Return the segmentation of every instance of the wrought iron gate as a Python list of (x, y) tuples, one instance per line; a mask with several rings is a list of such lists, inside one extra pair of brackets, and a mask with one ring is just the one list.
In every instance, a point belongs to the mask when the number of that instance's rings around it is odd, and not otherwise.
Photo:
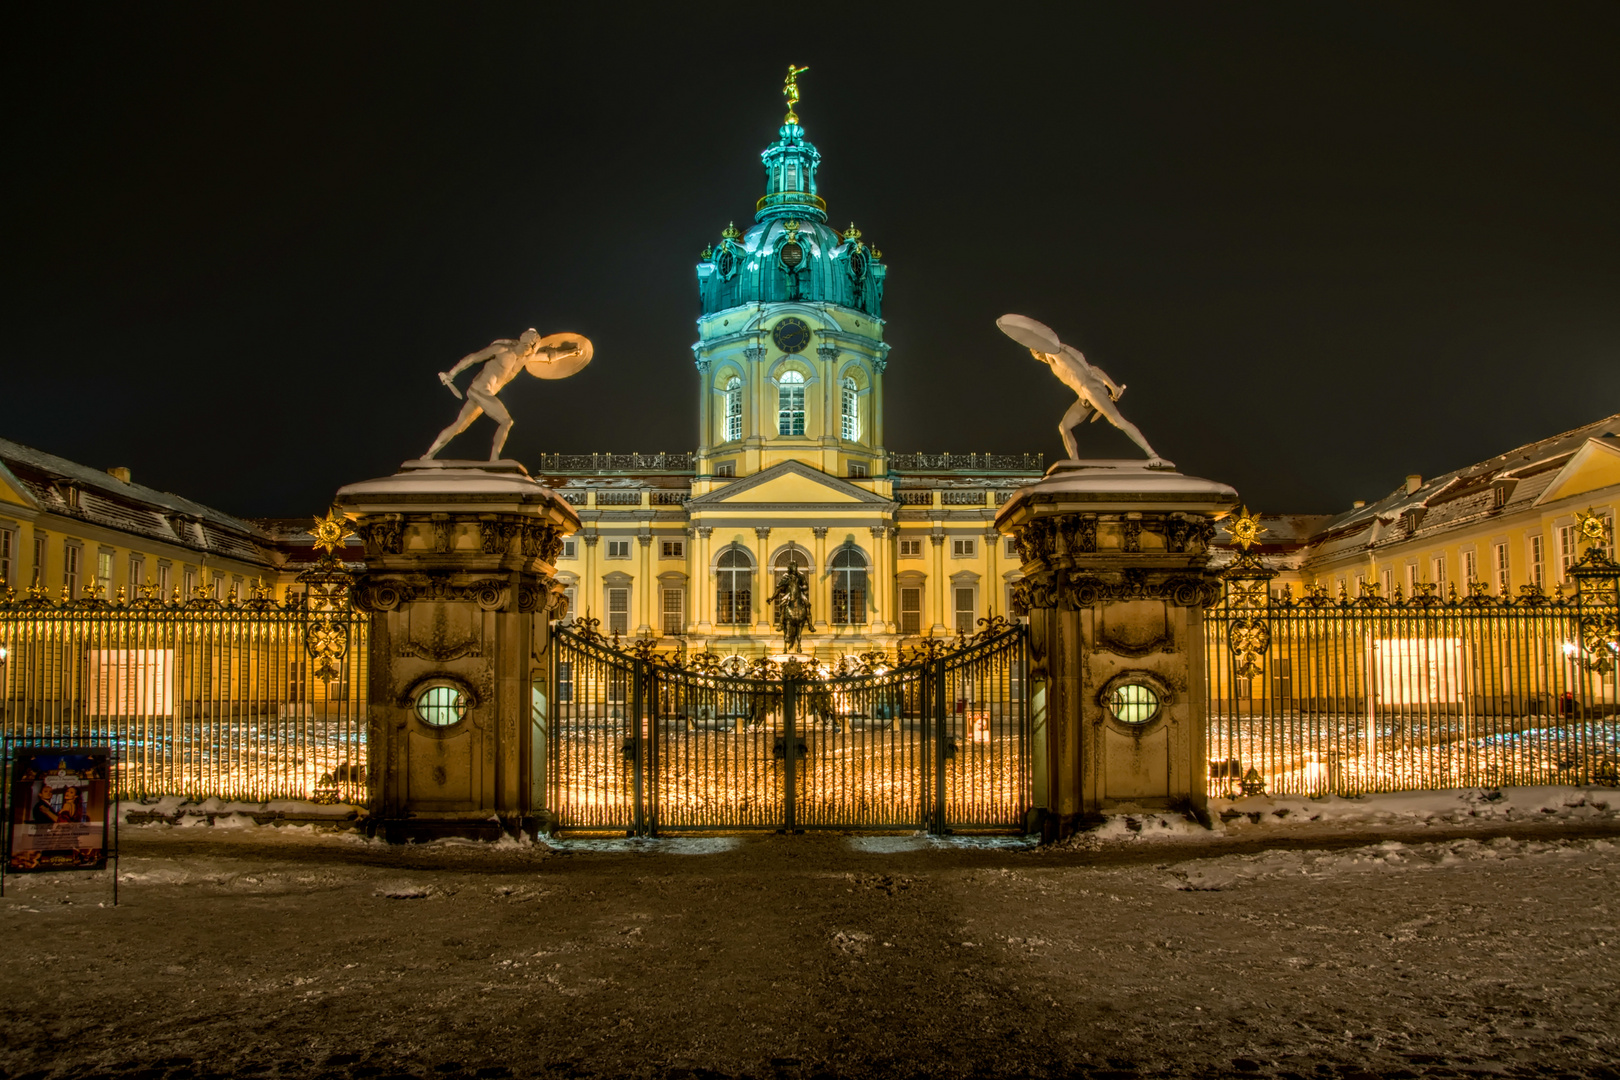
[(967, 829), (1022, 830), (1031, 802), (1024, 628), (996, 619), (972, 639), (841, 659), (837, 664), (727, 660), (707, 651), (682, 660), (655, 654), (647, 644), (624, 652), (585, 624), (559, 629), (554, 640), (556, 702), (550, 731), (549, 806), (559, 828), (649, 835), (686, 830), (923, 829), (938, 833)]

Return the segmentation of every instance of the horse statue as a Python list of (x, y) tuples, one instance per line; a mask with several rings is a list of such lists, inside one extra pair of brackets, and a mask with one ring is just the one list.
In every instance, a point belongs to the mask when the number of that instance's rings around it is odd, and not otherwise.
[(804, 572), (798, 566), (790, 566), (781, 575), (771, 598), (775, 616), (775, 628), (784, 634), (784, 652), (798, 653), (802, 633), (811, 623), (809, 584)]

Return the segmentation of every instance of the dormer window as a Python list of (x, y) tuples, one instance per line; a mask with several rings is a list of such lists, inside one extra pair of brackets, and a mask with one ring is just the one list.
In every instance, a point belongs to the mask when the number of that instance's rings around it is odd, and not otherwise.
[(80, 491), (76, 486), (65, 484), (60, 486), (59, 490), (65, 504), (69, 509), (77, 509), (80, 505)]
[(1412, 533), (1416, 531), (1425, 515), (1426, 509), (1422, 507), (1413, 507), (1404, 511), (1401, 516), (1401, 523), (1407, 533)]
[(1516, 484), (1517, 480), (1498, 480), (1493, 484), (1492, 493), (1492, 509), (1501, 509), (1506, 507)]

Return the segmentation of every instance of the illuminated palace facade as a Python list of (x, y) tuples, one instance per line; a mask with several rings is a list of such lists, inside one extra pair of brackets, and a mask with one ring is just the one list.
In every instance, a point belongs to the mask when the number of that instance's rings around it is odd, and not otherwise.
[(813, 626), (801, 647), (827, 659), (912, 637), (972, 632), (980, 618), (1008, 614), (1008, 593), (1020, 561), (991, 525), (997, 508), (1017, 488), (1040, 478), (1038, 455), (892, 454), (884, 443), (884, 373), (889, 360), (882, 313), (888, 267), (856, 227), (832, 228), (816, 182), (820, 154), (792, 113), (762, 156), (766, 184), (750, 229), (729, 226), (701, 254), (696, 272), (701, 308), (695, 353), (698, 445), (689, 455), (547, 455), (535, 472), (576, 506), (584, 525), (558, 563), (573, 614), (599, 619), (604, 632), (657, 639), (660, 646), (749, 656), (780, 650), (769, 597), (787, 566), (802, 568), (811, 582)]

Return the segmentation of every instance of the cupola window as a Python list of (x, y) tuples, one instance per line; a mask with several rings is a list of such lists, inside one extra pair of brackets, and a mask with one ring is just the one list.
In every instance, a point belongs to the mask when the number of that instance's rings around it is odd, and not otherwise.
[(725, 385), (725, 404), (723, 441), (734, 441), (742, 438), (742, 380), (734, 375)]
[(805, 377), (797, 371), (787, 371), (779, 378), (779, 405), (778, 430), (780, 436), (803, 436), (805, 432)]
[(842, 380), (841, 387), (842, 412), (841, 419), (841, 437), (847, 441), (857, 441), (860, 437), (858, 407), (858, 397), (856, 385), (852, 378), (847, 377)]

